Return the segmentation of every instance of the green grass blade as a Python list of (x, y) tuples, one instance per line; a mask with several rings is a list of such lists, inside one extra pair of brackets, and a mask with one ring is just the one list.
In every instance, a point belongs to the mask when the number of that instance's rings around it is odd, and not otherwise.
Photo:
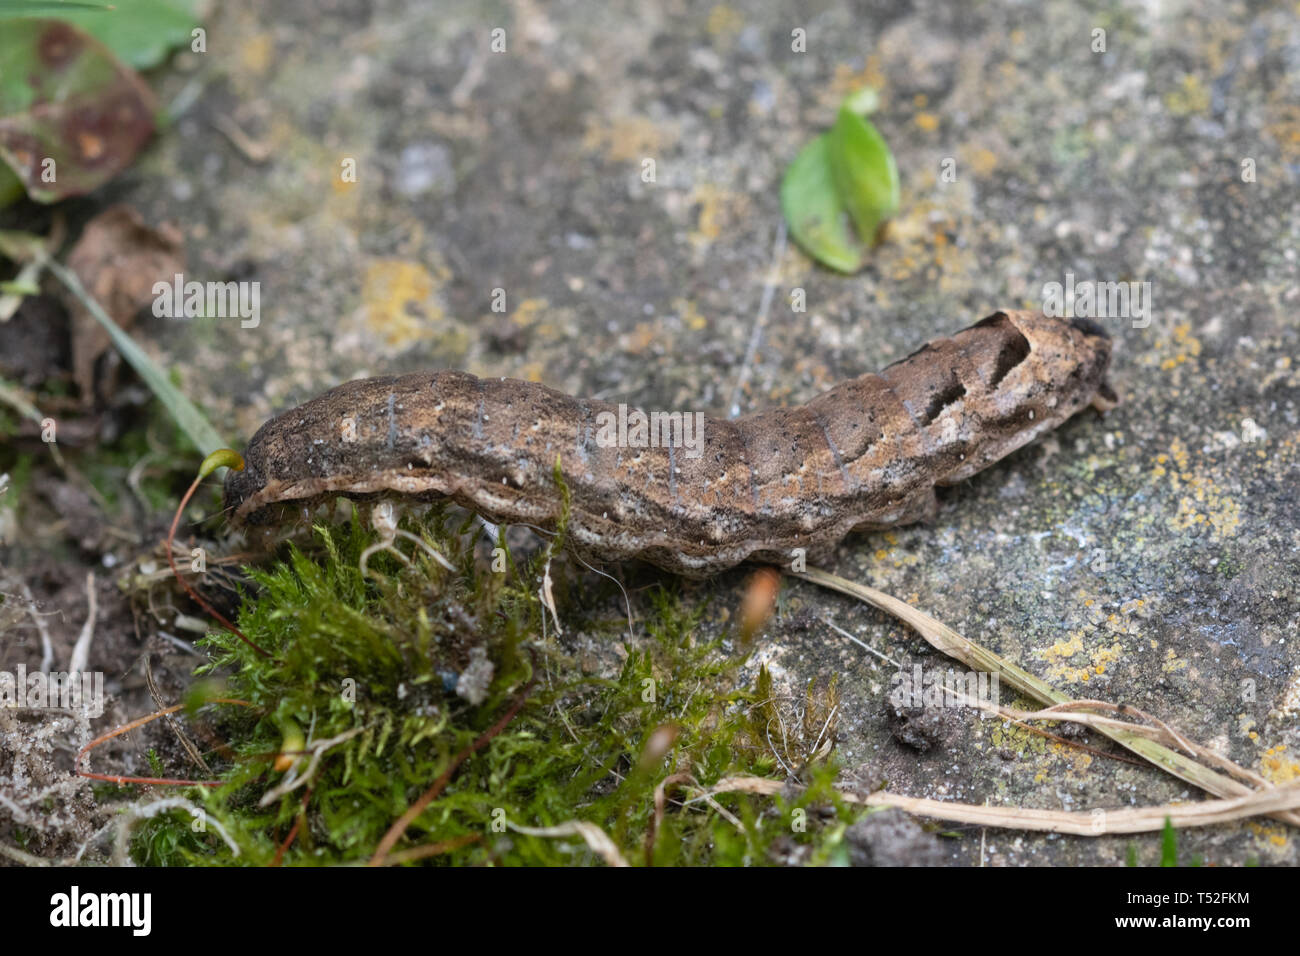
[(166, 373), (107, 315), (99, 304), (89, 295), (73, 272), (52, 258), (44, 257), (45, 265), (86, 308), (108, 333), (118, 351), (135, 370), (166, 408), (200, 453), (206, 456), (228, 445), (193, 403), (180, 392), (168, 379)]

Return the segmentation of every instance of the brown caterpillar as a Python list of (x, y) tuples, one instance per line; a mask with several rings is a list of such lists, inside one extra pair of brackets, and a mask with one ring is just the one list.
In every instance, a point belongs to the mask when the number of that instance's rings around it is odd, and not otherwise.
[(563, 506), (554, 476), (557, 461), (572, 498), (567, 540), (579, 556), (610, 562), (637, 557), (684, 576), (704, 577), (751, 559), (784, 564), (800, 549), (810, 556), (830, 550), (854, 529), (877, 529), (920, 520), (937, 510), (935, 487), (960, 482), (1089, 406), (1112, 408), (1117, 398), (1104, 380), (1112, 344), (1100, 327), (1085, 320), (1064, 321), (1028, 311), (1003, 311), (949, 338), (940, 338), (880, 372), (846, 381), (799, 407), (779, 408), (733, 420), (703, 419), (702, 454), (689, 458), (675, 447), (604, 447), (596, 441), (598, 415), (618, 413), (611, 403), (575, 398), (538, 384), (510, 379), (481, 379), (460, 371), (427, 372), (347, 382), (263, 424), (247, 446), (245, 471), (227, 474), (224, 500), (235, 526), (274, 523), (280, 505), (311, 506), (335, 496), (359, 498), (388, 494), (452, 500), (498, 524), (523, 523), (554, 530)]

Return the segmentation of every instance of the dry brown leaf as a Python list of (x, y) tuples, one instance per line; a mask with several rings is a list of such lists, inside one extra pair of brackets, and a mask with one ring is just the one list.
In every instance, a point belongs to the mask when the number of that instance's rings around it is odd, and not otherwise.
[[(105, 210), (88, 222), (68, 258), (68, 264), (89, 293), (121, 328), (129, 330), (139, 310), (154, 299), (153, 286), (158, 281), (171, 282), (176, 273), (184, 273), (183, 235), (173, 225), (163, 224), (156, 229), (147, 225), (137, 211), (127, 205), (116, 205)], [(79, 303), (72, 301), (69, 306), (73, 318), (72, 339), (72, 364), (74, 380), (79, 387), (83, 406), (92, 406), (96, 400), (95, 366), (99, 358), (112, 345), (108, 334)], [(105, 375), (102, 391), (104, 398), (111, 394), (115, 385), (116, 369)]]

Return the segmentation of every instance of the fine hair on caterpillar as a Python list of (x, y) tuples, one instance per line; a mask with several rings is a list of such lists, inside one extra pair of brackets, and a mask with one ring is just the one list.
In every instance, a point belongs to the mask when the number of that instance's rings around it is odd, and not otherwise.
[(639, 558), (679, 574), (701, 578), (749, 560), (786, 564), (794, 554), (825, 554), (854, 529), (879, 529), (921, 520), (937, 510), (936, 487), (957, 484), (1090, 406), (1106, 410), (1118, 401), (1105, 380), (1112, 342), (1095, 322), (1054, 318), (1030, 311), (1000, 311), (950, 337), (935, 340), (879, 372), (846, 381), (800, 406), (777, 408), (732, 420), (699, 417), (697, 456), (672, 444), (627, 448), (596, 439), (600, 426), (621, 413), (617, 405), (569, 396), (536, 383), (443, 370), (363, 379), (341, 385), (264, 423), (248, 444), (245, 471), (227, 474), (224, 497), (233, 526), (273, 525), (282, 506), (311, 507), (336, 496), (364, 500), (383, 495), (425, 501), (446, 498), (497, 524), (528, 524), (553, 531), (563, 509), (557, 474), (571, 496), (566, 541), (579, 556), (600, 563)]

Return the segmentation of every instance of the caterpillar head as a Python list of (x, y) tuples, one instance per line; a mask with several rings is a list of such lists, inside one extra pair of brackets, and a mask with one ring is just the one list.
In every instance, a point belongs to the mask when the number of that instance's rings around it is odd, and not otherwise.
[(1063, 320), (1031, 311), (1003, 311), (994, 314), (953, 337), (958, 347), (976, 364), (987, 404), (983, 414), (1008, 425), (1049, 418), (1058, 423), (1090, 404), (1104, 411), (1116, 405), (1118, 398), (1106, 379), (1112, 348), (1111, 340), (1101, 325), (1086, 319)]
[(953, 460), (940, 484), (951, 484), (962, 480), (1054, 428), (1089, 405), (1105, 411), (1117, 405), (1118, 398), (1106, 379), (1113, 343), (1099, 324), (1083, 319), (1069, 321), (1030, 311), (1001, 311), (960, 332), (950, 340), (953, 351), (936, 351), (935, 359), (945, 359), (955, 383), (952, 394), (960, 393), (963, 404), (960, 426), (949, 421)]

